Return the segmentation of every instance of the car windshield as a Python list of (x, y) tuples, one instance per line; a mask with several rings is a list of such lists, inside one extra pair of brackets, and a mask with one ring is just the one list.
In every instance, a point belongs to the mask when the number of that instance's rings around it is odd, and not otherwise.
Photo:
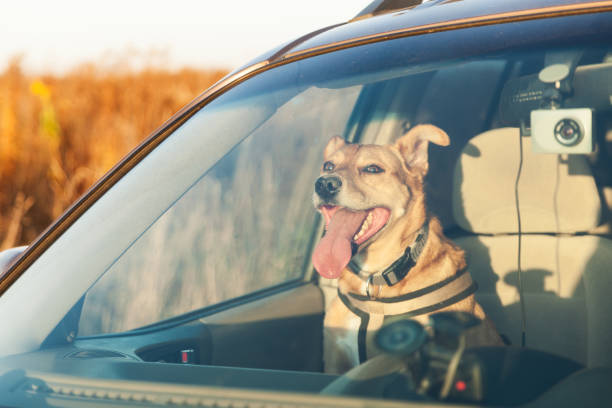
[[(443, 279), (465, 270), (478, 287), (474, 297), (505, 343), (544, 351), (587, 367), (609, 364), (612, 336), (606, 315), (612, 304), (606, 290), (612, 281), (609, 269), (612, 253), (608, 215), (612, 191), (611, 150), (612, 47), (585, 36), (568, 41), (544, 38), (526, 47), (519, 41), (502, 51), (486, 38), (495, 28), (483, 27), (364, 45), (289, 63), (263, 72), (236, 85), (193, 114), (104, 195), (59, 238), (0, 299), (0, 315), (5, 326), (0, 341), (0, 356), (57, 349), (104, 350), (141, 361), (286, 370), (323, 373), (323, 320), (339, 290), (333, 264), (343, 257), (366, 265), (375, 261), (358, 258), (361, 248), (376, 245), (371, 241), (360, 242), (358, 227), (346, 233), (334, 230), (334, 211), (384, 208), (386, 224), (395, 223), (396, 206), (406, 213), (421, 195), (427, 218), (441, 224), (439, 246), (449, 241), (466, 262)], [(349, 152), (334, 156), (345, 143), (386, 146), (402, 164), (392, 168), (382, 152), (348, 170)], [(404, 157), (400, 137), (423, 123), (442, 130), (450, 142), (429, 135), (424, 150), (415, 144)], [(369, 176), (354, 208), (331, 199), (341, 183), (345, 188)], [(396, 171), (422, 174), (422, 187), (394, 187)], [(343, 248), (318, 247), (325, 229)], [(8, 319), (18, 305), (25, 319)], [(520, 29), (538, 31), (535, 23), (525, 23)], [(397, 261), (394, 255), (379, 262), (388, 266)], [(364, 280), (362, 287), (370, 297), (370, 281)], [(366, 238), (374, 240), (384, 232), (382, 228)], [(341, 215), (344, 225), (350, 224), (350, 215)], [(429, 227), (429, 237), (439, 230)]]

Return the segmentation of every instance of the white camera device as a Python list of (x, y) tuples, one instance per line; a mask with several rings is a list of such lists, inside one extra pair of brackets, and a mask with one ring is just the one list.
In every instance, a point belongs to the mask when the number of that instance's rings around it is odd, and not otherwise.
[(539, 110), (531, 111), (531, 125), (532, 149), (534, 153), (577, 154), (585, 154), (593, 152), (593, 111), (588, 108), (577, 108), (573, 109), (561, 109)]

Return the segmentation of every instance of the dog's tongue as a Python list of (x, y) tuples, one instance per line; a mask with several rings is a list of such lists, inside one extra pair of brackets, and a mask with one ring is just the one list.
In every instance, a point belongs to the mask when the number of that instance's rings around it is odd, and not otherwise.
[(334, 214), (329, 223), (325, 234), (316, 247), (312, 257), (313, 264), (318, 273), (324, 277), (332, 279), (339, 277), (342, 271), (349, 262), (352, 256), (351, 240), (361, 226), (364, 220), (367, 215), (367, 211), (356, 212), (345, 209), (339, 209)]

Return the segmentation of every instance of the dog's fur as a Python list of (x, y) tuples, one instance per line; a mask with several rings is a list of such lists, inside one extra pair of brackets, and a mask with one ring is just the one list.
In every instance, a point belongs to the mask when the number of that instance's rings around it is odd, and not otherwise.
[[(349, 144), (336, 135), (328, 143), (324, 151), (324, 165), (320, 175), (338, 177), (343, 183), (333, 199), (314, 193), (314, 206), (320, 210), (325, 206), (336, 206), (354, 210), (365, 210), (377, 207), (383, 207), (391, 211), (385, 226), (365, 242), (361, 243), (352, 259), (364, 270), (373, 273), (382, 271), (403, 254), (405, 248), (413, 244), (418, 233), (424, 223), (428, 221), (429, 229), (427, 241), (416, 265), (403, 280), (392, 286), (376, 286), (371, 290), (378, 298), (393, 297), (420, 289), (436, 283), (456, 274), (466, 268), (466, 264), (463, 251), (444, 236), (442, 227), (438, 219), (427, 211), (423, 183), (428, 170), (428, 142), (443, 146), (450, 144), (449, 138), (444, 131), (432, 125), (417, 125), (390, 146)], [(338, 373), (344, 372), (359, 363), (355, 347), (349, 339), (359, 327), (359, 319), (336, 297), (327, 309), (324, 324), (324, 362), (326, 371)], [(343, 293), (365, 294), (365, 284), (361, 278), (345, 268), (338, 279), (339, 290)], [(470, 312), (481, 319), (485, 319), (485, 314), (472, 295), (444, 309)], [(479, 344), (501, 344), (501, 340), (490, 323), (486, 321), (476, 338)], [(365, 172), (365, 167), (375, 164), (382, 172)], [(368, 358), (374, 349), (370, 335), (368, 341)], [(425, 322), (428, 316), (420, 316), (416, 319)]]

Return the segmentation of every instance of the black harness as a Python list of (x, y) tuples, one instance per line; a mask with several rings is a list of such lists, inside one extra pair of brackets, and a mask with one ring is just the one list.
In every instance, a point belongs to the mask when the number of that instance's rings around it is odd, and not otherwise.
[(434, 284), (421, 289), (394, 297), (386, 298), (373, 297), (370, 291), (371, 284), (393, 286), (405, 278), (416, 263), (426, 244), (428, 235), (428, 229), (425, 225), (419, 233), (413, 245), (407, 248), (403, 255), (390, 266), (380, 273), (363, 276), (364, 274), (352, 260), (349, 264), (349, 269), (366, 281), (366, 295), (351, 293), (344, 294), (338, 288), (338, 297), (349, 310), (360, 318), (360, 326), (358, 332), (358, 349), (360, 364), (367, 359), (366, 342), (366, 336), (369, 325), (373, 331), (382, 325), (385, 316), (390, 316), (408, 318), (430, 313), (445, 308), (466, 298), (474, 293), (478, 288), (477, 283), (472, 280), (470, 274), (464, 270), (452, 276)]

